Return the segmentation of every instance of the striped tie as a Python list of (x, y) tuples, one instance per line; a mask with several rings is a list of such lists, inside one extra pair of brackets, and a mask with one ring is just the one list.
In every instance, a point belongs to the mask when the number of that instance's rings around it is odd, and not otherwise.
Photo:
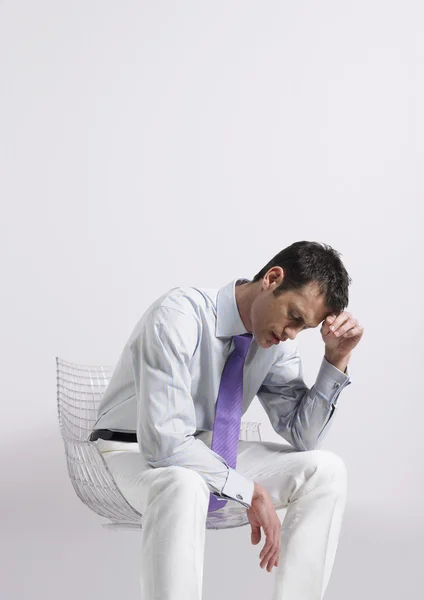
[[(242, 411), (243, 385), (243, 370), (246, 356), (250, 347), (253, 335), (248, 333), (234, 336), (235, 347), (228, 359), (223, 370), (218, 394), (211, 446), (211, 449), (225, 459), (228, 465), (234, 469), (236, 468)], [(226, 500), (219, 499), (211, 493), (208, 511), (210, 512), (218, 510), (226, 504)]]

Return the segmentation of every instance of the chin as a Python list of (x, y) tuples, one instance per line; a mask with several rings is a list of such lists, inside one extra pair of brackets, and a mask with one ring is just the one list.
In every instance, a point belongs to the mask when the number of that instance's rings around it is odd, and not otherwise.
[(263, 348), (268, 348), (275, 345), (275, 341), (266, 337), (262, 339), (260, 344), (259, 345)]

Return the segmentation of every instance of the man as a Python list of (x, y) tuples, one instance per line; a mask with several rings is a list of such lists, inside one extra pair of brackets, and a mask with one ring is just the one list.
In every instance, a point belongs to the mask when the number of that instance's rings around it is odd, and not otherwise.
[[(218, 289), (172, 287), (147, 309), (126, 343), (102, 401), (91, 438), (95, 440), (124, 496), (142, 514), (141, 599), (146, 600), (201, 600), (206, 519), (212, 500), (225, 498), (226, 504), (217, 511), (242, 511), (251, 526), (251, 543), (258, 544), (263, 530), (266, 540), (260, 555), (260, 567), (277, 568), (274, 600), (321, 600), (327, 586), (335, 556), (346, 498), (346, 468), (341, 458), (330, 450), (318, 449), (333, 422), (340, 393), (351, 382), (347, 364), (364, 331), (353, 316), (344, 310), (348, 303), (348, 287), (351, 281), (336, 251), (329, 246), (301, 240), (282, 250), (250, 280), (241, 277)], [(240, 337), (249, 345), (242, 367), (241, 415), (257, 395), (275, 431), (292, 446), (261, 441), (238, 441), (236, 469), (214, 449), (213, 439), (220, 402), (220, 385), (224, 380), (224, 369)], [(315, 384), (310, 389), (305, 385), (296, 336), (303, 330), (319, 326), (326, 349)], [(275, 509), (288, 508), (282, 525)]]

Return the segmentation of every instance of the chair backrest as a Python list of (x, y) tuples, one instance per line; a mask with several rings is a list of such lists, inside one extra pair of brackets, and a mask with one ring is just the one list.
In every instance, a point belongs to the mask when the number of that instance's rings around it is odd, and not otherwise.
[[(113, 366), (85, 366), (72, 363), (56, 357), (57, 373), (57, 403), (60, 428), (64, 444), (68, 471), (74, 490), (83, 503), (99, 515), (108, 518), (111, 522), (102, 524), (104, 528), (137, 529), (142, 528), (142, 516), (123, 496), (107, 464), (95, 443), (87, 440), (97, 419), (97, 412), (100, 401), (114, 371)], [(226, 508), (208, 514), (206, 529), (217, 529), (242, 526), (248, 523), (245, 510), (239, 503), (230, 503), (228, 514), (224, 512)], [(240, 440), (255, 441), (261, 440), (260, 422), (241, 421)]]
[(109, 366), (85, 366), (69, 362), (56, 357), (57, 373), (57, 401), (60, 427), (63, 436), (68, 439), (77, 440), (86, 440), (92, 429), (97, 417), (97, 411), (99, 404), (115, 367)]
[(85, 366), (69, 362), (56, 357), (57, 375), (57, 403), (60, 428), (64, 444), (68, 473), (75, 492), (82, 502), (99, 515), (109, 519), (111, 523), (102, 523), (103, 527), (125, 529), (141, 527), (142, 515), (132, 506), (127, 501), (119, 489), (107, 464), (95, 443), (87, 440), (97, 418), (97, 409), (115, 367), (107, 366)]

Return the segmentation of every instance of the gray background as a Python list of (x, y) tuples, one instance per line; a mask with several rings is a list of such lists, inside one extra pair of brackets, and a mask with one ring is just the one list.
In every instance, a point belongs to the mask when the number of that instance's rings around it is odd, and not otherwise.
[[(341, 393), (335, 422), (323, 445), (344, 457), (349, 472), (349, 496), (336, 561), (325, 599), (393, 598), (416, 593), (422, 583), (423, 512), (422, 425), (424, 414), (420, 378), (423, 358), (422, 253), (418, 237), (422, 227), (424, 107), (424, 10), (420, 1), (388, 1), (204, 2), (41, 0), (34, 2), (0, 1), (0, 132), (2, 377), (1, 468), (2, 590), (6, 598), (89, 599), (138, 598), (138, 534), (133, 532), (107, 532), (100, 527), (102, 520), (78, 500), (69, 481), (57, 419), (55, 355), (83, 364), (114, 364), (136, 321), (155, 298), (176, 285), (220, 287), (235, 277), (251, 277), (281, 249), (298, 240), (323, 241), (339, 251), (352, 278), (350, 310), (366, 330), (350, 361), (352, 384)], [(260, 569), (258, 556), (263, 544), (251, 546), (250, 527), (207, 532), (203, 598), (271, 598), (274, 575)], [(312, 386), (323, 356), (323, 342), (317, 328), (299, 335), (307, 385)], [(245, 418), (262, 421), (265, 439), (279, 441), (256, 398)]]

